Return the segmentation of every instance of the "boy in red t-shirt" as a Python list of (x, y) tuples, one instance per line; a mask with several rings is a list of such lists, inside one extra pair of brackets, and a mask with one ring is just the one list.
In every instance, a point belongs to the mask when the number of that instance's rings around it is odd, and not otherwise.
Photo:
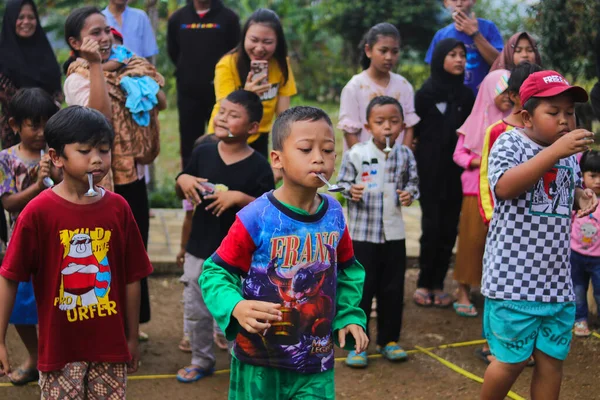
[[(137, 336), (140, 298), (140, 280), (150, 274), (152, 269), (131, 210), (122, 197), (95, 185), (103, 179), (111, 167), (111, 149), (115, 136), (109, 121), (99, 111), (73, 105), (58, 112), (47, 123), (44, 134), (54, 166), (63, 170), (63, 181), (51, 189), (43, 191), (24, 208), (16, 223), (9, 247), (0, 270), (0, 377), (10, 371), (5, 339), (7, 323), (12, 309), (18, 282), (32, 278), (39, 316), (39, 350), (38, 365), (42, 398), (104, 398), (125, 399), (126, 374), (136, 372), (139, 357)], [(88, 196), (93, 189), (96, 195)], [(88, 176), (94, 181), (88, 184)]]

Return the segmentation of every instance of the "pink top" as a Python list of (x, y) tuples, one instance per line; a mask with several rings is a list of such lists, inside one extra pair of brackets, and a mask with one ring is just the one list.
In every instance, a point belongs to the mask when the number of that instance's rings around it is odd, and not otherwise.
[(497, 121), (504, 118), (510, 114), (510, 111), (503, 112), (497, 108), (494, 101), (496, 97), (502, 93), (507, 89), (510, 72), (506, 70), (501, 69), (489, 73), (484, 79), (481, 84), (471, 113), (463, 125), (457, 131), (467, 137), (463, 145), (473, 152), (480, 155), (482, 151), (485, 134), (488, 127)]
[(458, 141), (453, 155), (453, 159), (455, 163), (465, 170), (464, 171), (461, 176), (463, 192), (463, 196), (477, 196), (479, 189), (479, 168), (470, 168), (471, 161), (479, 156), (468, 149), (464, 146), (465, 136), (459, 133), (458, 137)]
[(574, 215), (572, 222), (571, 233), (571, 249), (581, 254), (589, 256), (600, 257), (600, 208), (597, 208), (595, 212), (588, 216), (578, 218)]
[[(413, 127), (421, 120), (415, 112), (414, 101), (414, 91), (412, 86), (405, 78), (398, 74), (390, 73), (390, 80), (387, 87), (382, 87), (372, 81), (366, 70), (353, 76), (343, 89), (341, 95), (338, 129), (351, 133), (360, 133), (360, 142), (364, 142), (370, 139), (371, 135), (363, 128), (367, 121), (366, 114), (367, 107), (369, 103), (374, 97), (381, 96), (389, 96), (398, 100), (403, 109), (406, 127)], [(403, 139), (403, 133), (397, 138), (400, 144)], [(344, 150), (347, 150), (347, 145), (344, 139)]]

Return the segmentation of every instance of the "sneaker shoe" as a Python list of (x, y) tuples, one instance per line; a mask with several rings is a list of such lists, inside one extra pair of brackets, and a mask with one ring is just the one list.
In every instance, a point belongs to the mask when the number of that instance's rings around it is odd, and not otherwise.
[(408, 357), (407, 353), (395, 342), (390, 342), (385, 346), (383, 348), (380, 346), (377, 347), (377, 351), (382, 354), (383, 357), (390, 361), (405, 361)]
[(591, 335), (591, 331), (589, 329), (587, 321), (583, 320), (575, 322), (574, 327), (574, 332), (575, 336), (580, 337), (588, 337)]
[(345, 361), (346, 365), (352, 368), (366, 368), (368, 364), (367, 352), (356, 353), (355, 351), (351, 351), (348, 355)]

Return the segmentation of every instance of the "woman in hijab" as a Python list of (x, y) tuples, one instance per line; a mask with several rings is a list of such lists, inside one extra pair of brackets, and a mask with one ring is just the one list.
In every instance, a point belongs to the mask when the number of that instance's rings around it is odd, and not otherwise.
[(500, 69), (511, 70), (522, 62), (527, 61), (533, 64), (542, 65), (541, 58), (536, 41), (533, 38), (528, 32), (518, 32), (511, 37), (506, 43), (502, 51), (492, 65), (490, 72)]
[(422, 235), (420, 241), (420, 274), (414, 298), (415, 303), (421, 306), (450, 306), (452, 299), (443, 290), (443, 284), (448, 268), (457, 233), (457, 228), (462, 198), (461, 175), (462, 169), (453, 162), (452, 155), (458, 139), (456, 131), (466, 121), (474, 102), (474, 96), (471, 90), (463, 85), (466, 60), (466, 49), (463, 43), (455, 39), (449, 38), (439, 42), (434, 50), (431, 63), (431, 75), (415, 96), (415, 108), (420, 121), (415, 130), (415, 135), (418, 141), (415, 153), (420, 181), (422, 217)]
[(40, 23), (38, 12), (33, 0), (7, 0), (0, 36), (0, 102), (2, 109), (0, 116), (0, 139), (2, 148), (8, 148), (21, 141), (12, 131), (8, 123), (9, 115), (7, 115), (8, 103), (19, 88), (34, 87), (42, 88), (57, 100), (62, 99), (61, 84), (61, 72), (52, 48)]

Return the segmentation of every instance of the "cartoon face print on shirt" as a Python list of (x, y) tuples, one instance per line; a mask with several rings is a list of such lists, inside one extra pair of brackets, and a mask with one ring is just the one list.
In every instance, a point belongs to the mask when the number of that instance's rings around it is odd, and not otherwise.
[(59, 233), (61, 243), (64, 247), (63, 258), (60, 269), (62, 280), (58, 295), (54, 301), (54, 305), (67, 313), (67, 318), (71, 322), (116, 314), (115, 302), (109, 300), (111, 273), (107, 257), (111, 235), (111, 232), (102, 228), (93, 229), (63, 230)]
[(372, 158), (370, 162), (366, 161), (362, 161), (361, 183), (365, 185), (365, 190), (373, 190), (377, 189), (377, 184), (376, 177), (379, 173), (379, 164), (377, 158)]
[(597, 234), (598, 230), (591, 220), (594, 216), (589, 216), (590, 222), (583, 223), (580, 227), (581, 243), (583, 247), (587, 249), (593, 245), (598, 239)]

